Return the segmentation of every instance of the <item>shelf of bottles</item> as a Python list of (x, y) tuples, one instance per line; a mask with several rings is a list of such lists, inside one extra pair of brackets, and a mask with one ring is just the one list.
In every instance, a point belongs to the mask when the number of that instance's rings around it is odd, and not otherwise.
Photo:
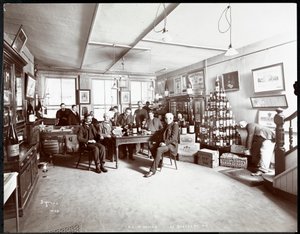
[(236, 122), (229, 102), (224, 91), (220, 85), (220, 80), (218, 76), (215, 83), (215, 89), (212, 93), (211, 91), (208, 99), (206, 107), (199, 131), (200, 138), (200, 142), (211, 146), (222, 147), (229, 146), (233, 144), (239, 144), (239, 135), (236, 129)]

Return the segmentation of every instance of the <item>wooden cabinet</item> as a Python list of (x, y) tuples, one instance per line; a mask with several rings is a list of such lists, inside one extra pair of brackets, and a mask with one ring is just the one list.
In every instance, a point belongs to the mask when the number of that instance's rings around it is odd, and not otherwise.
[[(39, 142), (35, 124), (26, 125), (25, 108), (26, 110), (25, 99), (25, 85), (23, 68), (26, 64), (26, 61), (21, 57), (19, 53), (12, 48), (5, 40), (3, 43), (3, 68), (4, 90), (4, 106), (3, 117), (4, 119), (3, 134), (4, 141), (5, 143), (8, 124), (8, 113), (11, 112), (11, 120), (16, 129), (20, 143), (20, 150), (19, 157), (16, 157), (13, 161), (7, 160), (6, 147), (2, 147), (1, 152), (3, 149), (3, 157), (2, 159), (4, 167), (4, 172), (18, 172), (18, 199), (19, 213), (22, 217), (24, 208), (32, 194), (36, 183), (38, 179), (38, 165), (37, 154)], [(13, 203), (9, 198), (4, 207), (4, 216), (7, 217), (14, 213), (14, 206), (10, 205)]]
[[(19, 174), (18, 178), (19, 212), (20, 216), (23, 216), (23, 211), (29, 199), (33, 192), (36, 183), (38, 179), (38, 165), (37, 154), (38, 144), (34, 145), (30, 145), (23, 143), (20, 148), (20, 156), (19, 160), (12, 161), (8, 161), (4, 160), (4, 172), (18, 172)], [(14, 208), (9, 203), (5, 205), (5, 215), (9, 216), (14, 212)]]
[(200, 123), (202, 121), (203, 115), (205, 108), (205, 99), (204, 97), (199, 95), (193, 95), (187, 94), (183, 95), (170, 97), (167, 98), (169, 108), (169, 112), (173, 113), (176, 119), (178, 113), (181, 113), (184, 119), (189, 122), (195, 122), (196, 126), (197, 127)]

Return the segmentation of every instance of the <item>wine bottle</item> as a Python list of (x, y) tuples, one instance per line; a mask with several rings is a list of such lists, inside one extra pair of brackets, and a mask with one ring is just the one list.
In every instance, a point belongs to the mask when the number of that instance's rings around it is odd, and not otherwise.
[(137, 134), (137, 126), (135, 122), (134, 122), (132, 126), (132, 132), (133, 134)]
[(187, 125), (185, 120), (184, 119), (181, 127), (181, 134), (185, 134), (183, 135), (187, 134)]
[(7, 132), (7, 136), (6, 143), (8, 160), (14, 160), (19, 158), (19, 143), (18, 136), (13, 124), (12, 119), (10, 113), (9, 116), (9, 126)]

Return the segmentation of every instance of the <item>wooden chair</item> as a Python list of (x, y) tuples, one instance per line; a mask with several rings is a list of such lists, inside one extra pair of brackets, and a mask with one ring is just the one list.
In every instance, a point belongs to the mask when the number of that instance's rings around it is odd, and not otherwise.
[(161, 172), (164, 165), (164, 158), (167, 157), (170, 159), (170, 165), (173, 165), (172, 162), (173, 159), (176, 171), (178, 169), (176, 160), (177, 154), (178, 153), (174, 154), (169, 151), (165, 152), (162, 156), (162, 165), (160, 169)]
[(86, 147), (80, 147), (79, 150), (79, 154), (78, 161), (76, 167), (77, 169), (82, 157), (87, 156), (88, 156), (89, 163), (88, 170), (90, 170), (91, 163), (93, 159), (92, 156), (91, 152), (92, 152), (91, 150)]

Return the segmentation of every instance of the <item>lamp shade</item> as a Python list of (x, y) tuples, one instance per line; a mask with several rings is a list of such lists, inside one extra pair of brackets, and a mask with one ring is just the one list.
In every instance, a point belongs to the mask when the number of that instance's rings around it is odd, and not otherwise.
[(230, 45), (228, 50), (226, 51), (225, 56), (233, 56), (238, 54), (238, 51), (235, 49), (231, 47), (233, 46)]

